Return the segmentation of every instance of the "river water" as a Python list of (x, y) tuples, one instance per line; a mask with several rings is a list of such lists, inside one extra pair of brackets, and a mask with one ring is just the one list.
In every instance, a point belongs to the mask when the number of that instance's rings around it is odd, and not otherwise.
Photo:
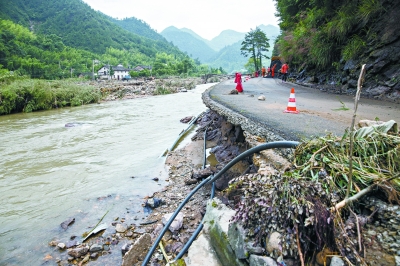
[[(0, 265), (53, 265), (55, 258), (64, 256), (47, 246), (51, 240), (62, 240), (73, 235), (79, 235), (95, 225), (105, 213), (108, 220), (115, 219), (122, 214), (128, 223), (146, 218), (142, 206), (143, 198), (162, 188), (166, 183), (163, 152), (172, 145), (180, 133), (188, 125), (180, 123), (180, 119), (186, 116), (196, 116), (206, 109), (201, 99), (201, 93), (214, 84), (204, 84), (184, 93), (103, 103), (34, 113), (0, 116)], [(69, 218), (75, 218), (75, 222), (65, 231), (59, 225)], [(73, 127), (65, 127), (66, 123), (78, 123)], [(154, 181), (153, 177), (159, 177), (159, 182)]]

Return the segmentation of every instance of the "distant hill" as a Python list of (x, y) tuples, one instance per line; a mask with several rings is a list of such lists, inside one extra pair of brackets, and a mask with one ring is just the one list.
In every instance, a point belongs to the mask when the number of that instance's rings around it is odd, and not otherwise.
[(241, 54), (240, 50), (242, 41), (239, 41), (231, 45), (226, 46), (217, 53), (214, 57), (210, 58), (211, 59), (206, 63), (215, 68), (217, 67), (221, 67), (226, 71), (229, 73), (234, 72), (241, 71), (244, 69), (244, 65), (247, 63), (248, 59), (242, 55)]
[[(178, 30), (189, 33), (190, 34), (194, 37), (208, 44), (210, 41), (206, 39), (205, 39), (190, 29), (186, 28), (180, 28), (182, 29), (178, 29)], [(175, 29), (177, 29), (176, 27)]]
[(270, 39), (276, 39), (280, 33), (280, 28), (272, 25), (264, 25), (262, 24), (258, 26), (262, 31), (266, 33), (267, 37)]
[(160, 34), (167, 40), (171, 42), (175, 45), (181, 50), (187, 53), (191, 57), (195, 59), (199, 59), (203, 63), (209, 60), (213, 56), (217, 53), (212, 49), (203, 41), (199, 39), (190, 33), (180, 30), (175, 27), (171, 26), (163, 30)]
[[(204, 63), (216, 68), (221, 67), (228, 72), (240, 71), (249, 60), (240, 54), (241, 43), (244, 39), (246, 33), (239, 32), (232, 30), (224, 30), (216, 37), (210, 41), (203, 38), (191, 30), (186, 28), (179, 29), (175, 27), (171, 26), (162, 31), (161, 33), (167, 40), (172, 42), (182, 50), (186, 52), (193, 57), (197, 57)], [(267, 36), (270, 40), (270, 51), (266, 54), (271, 57), (275, 39), (280, 34), (280, 30), (278, 27), (271, 25), (260, 25), (259, 28), (266, 33)], [(265, 60), (265, 65), (269, 64), (269, 60)], [(205, 49), (206, 45), (210, 49)], [(213, 53), (210, 50), (217, 51)]]
[(224, 30), (217, 36), (213, 38), (210, 42), (210, 47), (218, 51), (225, 47), (240, 41), (244, 40), (245, 33), (238, 32), (233, 30)]

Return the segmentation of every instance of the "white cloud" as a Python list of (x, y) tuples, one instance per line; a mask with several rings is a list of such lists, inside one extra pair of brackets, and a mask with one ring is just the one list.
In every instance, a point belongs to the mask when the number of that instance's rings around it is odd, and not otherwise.
[(146, 1), (140, 0), (82, 0), (94, 9), (112, 17), (122, 19), (122, 18), (133, 17), (144, 21), (159, 33), (167, 27), (172, 26), (179, 28), (189, 28), (204, 38), (211, 39), (219, 35), (221, 31), (229, 29), (241, 32), (247, 32), (261, 24), (278, 26), (278, 19), (274, 15), (276, 11), (274, 0), (255, 0), (247, 2), (236, 0), (199, 0), (195, 1), (191, 0), (150, 0)]

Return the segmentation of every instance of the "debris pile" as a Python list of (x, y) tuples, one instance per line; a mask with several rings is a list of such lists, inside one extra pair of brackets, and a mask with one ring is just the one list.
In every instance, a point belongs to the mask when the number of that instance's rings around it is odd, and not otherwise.
[[(396, 242), (399, 237), (393, 225), (399, 205), (400, 187), (400, 139), (396, 122), (391, 121), (377, 125), (360, 128), (354, 132), (354, 147), (352, 155), (353, 170), (352, 186), (349, 180), (349, 158), (350, 132), (341, 138), (329, 135), (304, 142), (296, 147), (293, 168), (285, 173), (268, 175), (252, 174), (243, 175), (231, 180), (229, 187), (225, 192), (236, 212), (232, 222), (239, 222), (247, 229), (246, 234), (254, 240), (256, 244), (265, 247), (271, 235), (278, 233), (280, 240), (280, 249), (274, 249), (268, 255), (280, 261), (284, 258), (295, 258), (304, 263), (317, 263), (322, 266), (334, 255), (340, 256), (348, 265), (367, 265), (369, 259), (367, 253), (371, 247), (380, 246), (381, 257), (387, 256), (387, 260), (381, 259), (380, 263), (390, 263), (399, 252)], [(386, 215), (390, 219), (382, 219), (379, 213), (390, 210)], [(391, 239), (387, 231), (394, 229)], [(346, 198), (347, 190), (351, 193)]]

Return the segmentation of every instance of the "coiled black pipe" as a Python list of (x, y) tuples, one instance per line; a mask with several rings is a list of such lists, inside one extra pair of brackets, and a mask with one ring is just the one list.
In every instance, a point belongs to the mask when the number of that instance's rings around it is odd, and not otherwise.
[[(164, 227), (160, 234), (157, 238), (148, 252), (143, 262), (142, 261), (142, 266), (146, 266), (155, 250), (157, 246), (173, 221), (180, 211), (184, 206), (197, 191), (204, 185), (210, 183), (214, 183), (218, 179), (228, 170), (234, 165), (241, 160), (253, 154), (267, 149), (284, 148), (294, 148), (300, 143), (295, 141), (275, 141), (277, 142), (272, 142), (259, 145), (248, 150), (242, 153), (236, 157), (230, 162), (219, 172), (214, 176), (210, 176), (202, 181), (195, 189), (194, 188), (178, 207), (172, 215), (167, 223)], [(191, 236), (190, 240), (193, 242), (195, 238)], [(197, 228), (196, 232), (201, 229)]]

